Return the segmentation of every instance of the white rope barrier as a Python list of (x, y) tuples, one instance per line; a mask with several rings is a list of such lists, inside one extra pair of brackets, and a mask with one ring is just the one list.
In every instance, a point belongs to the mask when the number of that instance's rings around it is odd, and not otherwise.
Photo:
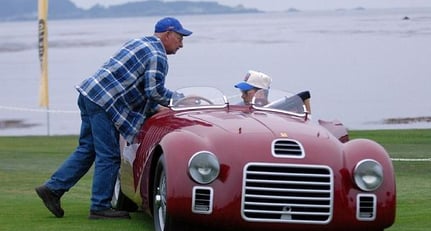
[(412, 158), (391, 158), (392, 161), (407, 162), (427, 162), (431, 161), (431, 158), (416, 158), (418, 159)]
[[(19, 111), (30, 112), (47, 113), (45, 112), (54, 113), (74, 114), (79, 113), (79, 111), (77, 110), (58, 110), (48, 109), (50, 110), (44, 109), (36, 109), (19, 107), (3, 106), (0, 105), (0, 110)], [(401, 162), (431, 162), (431, 158), (391, 158), (392, 161)]]

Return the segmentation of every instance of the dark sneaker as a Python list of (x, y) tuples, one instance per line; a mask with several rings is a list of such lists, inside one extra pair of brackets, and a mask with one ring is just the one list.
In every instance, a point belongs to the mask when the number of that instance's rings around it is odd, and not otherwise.
[(35, 188), (35, 190), (38, 195), (42, 200), (49, 211), (57, 217), (60, 218), (64, 216), (64, 211), (61, 207), (60, 201), (60, 197), (58, 196), (45, 186), (43, 184), (42, 186)]
[(120, 211), (112, 209), (105, 209), (107, 210), (94, 211), (90, 211), (89, 219), (130, 219), (130, 216), (128, 212), (126, 211)]

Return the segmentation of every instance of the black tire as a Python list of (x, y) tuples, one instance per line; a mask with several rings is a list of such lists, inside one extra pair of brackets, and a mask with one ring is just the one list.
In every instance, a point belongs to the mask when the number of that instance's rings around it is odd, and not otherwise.
[(123, 194), (121, 190), (121, 186), (119, 177), (118, 177), (115, 185), (114, 190), (113, 196), (111, 201), (112, 207), (116, 209), (116, 210), (120, 210), (124, 211), (133, 212), (137, 211), (138, 207), (136, 204)]
[(167, 178), (165, 168), (165, 162), (164, 157), (165, 156), (161, 155), (158, 160), (154, 176), (153, 192), (152, 196), (153, 200), (153, 219), (154, 227), (155, 231), (176, 231), (183, 230), (182, 224), (177, 222), (173, 222), (173, 221), (167, 212)]

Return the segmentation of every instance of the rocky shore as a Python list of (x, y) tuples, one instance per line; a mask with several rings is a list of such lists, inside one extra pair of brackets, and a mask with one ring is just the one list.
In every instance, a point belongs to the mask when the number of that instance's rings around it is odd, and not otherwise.
[(430, 123), (431, 121), (431, 116), (424, 116), (420, 117), (413, 117), (395, 118), (390, 118), (384, 119), (383, 123), (386, 124), (401, 124), (420, 123)]

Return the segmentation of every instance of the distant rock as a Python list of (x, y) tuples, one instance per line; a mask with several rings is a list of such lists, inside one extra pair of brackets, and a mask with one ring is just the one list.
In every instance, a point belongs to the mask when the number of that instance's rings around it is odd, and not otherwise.
[(31, 127), (38, 126), (38, 124), (32, 123), (26, 123), (25, 121), (16, 119), (11, 119), (9, 120), (0, 120), (0, 130), (4, 129), (19, 128), (27, 128)]
[(353, 8), (353, 10), (358, 11), (363, 11), (366, 9), (363, 7), (355, 7), (357, 8)]
[(285, 11), (288, 13), (296, 13), (301, 11), (295, 8), (290, 8)]
[[(357, 11), (362, 11), (367, 10), (363, 7), (359, 7), (361, 6), (357, 7), (356, 7), (350, 10)], [(342, 8), (338, 8), (334, 11), (348, 11), (349, 9)]]
[(422, 116), (420, 117), (408, 117), (394, 118), (390, 118), (384, 119), (383, 123), (386, 124), (402, 124), (419, 123), (430, 123), (431, 121), (431, 117), (429, 116)]

